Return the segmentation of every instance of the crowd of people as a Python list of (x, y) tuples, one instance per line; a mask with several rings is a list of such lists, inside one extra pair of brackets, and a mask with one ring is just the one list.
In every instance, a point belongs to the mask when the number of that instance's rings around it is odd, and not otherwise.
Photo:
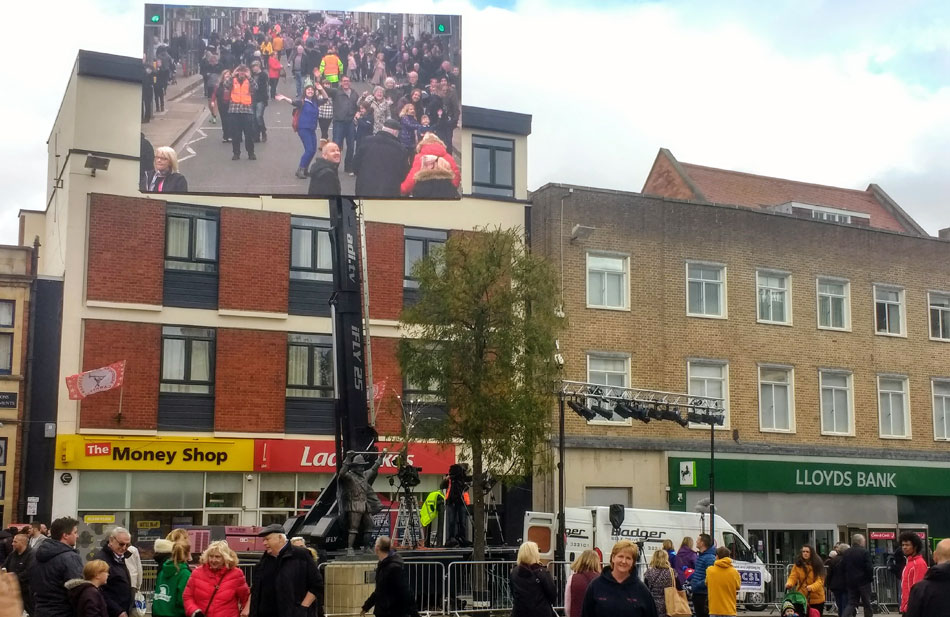
[[(250, 161), (258, 157), (253, 144), (267, 141), (267, 108), (271, 102), (289, 103), (293, 109), (293, 127), (301, 142), (302, 153), (292, 172), (299, 180), (309, 179), (308, 195), (329, 196), (340, 194), (339, 177), (332, 179), (332, 171), (356, 176), (355, 194), (360, 197), (457, 198), (460, 176), (452, 151), (452, 139), (461, 119), (459, 49), (449, 48), (453, 39), (426, 35), (401, 39), (385, 28), (373, 32), (349, 20), (307, 21), (302, 13), (292, 22), (253, 25), (241, 24), (222, 34), (214, 33), (205, 41), (200, 69), (213, 123), (221, 122), (223, 142), (232, 144), (232, 160), (240, 160), (243, 149)], [(278, 85), (283, 78), (293, 78), (296, 97), (278, 94)]]
[[(165, 537), (154, 541), (153, 558), (158, 567), (149, 612), (157, 617), (323, 617), (324, 583), (317, 565), (317, 552), (305, 545), (303, 538), (288, 539), (280, 525), (271, 525), (260, 530), (265, 549), (248, 581), (235, 553), (225, 541), (211, 541), (194, 564), (190, 537), (186, 529), (174, 529)], [(22, 529), (12, 528), (0, 538), (4, 571), (0, 577), (0, 617), (144, 617), (148, 608), (142, 595), (143, 565), (127, 528), (114, 527), (87, 562), (75, 550), (79, 536), (78, 521), (68, 516), (53, 520), (46, 537), (45, 526), (38, 523)], [(393, 550), (389, 537), (377, 537), (374, 548), (377, 558), (376, 589), (363, 605), (363, 613), (375, 607), (374, 614), (380, 617), (418, 617), (401, 557)]]

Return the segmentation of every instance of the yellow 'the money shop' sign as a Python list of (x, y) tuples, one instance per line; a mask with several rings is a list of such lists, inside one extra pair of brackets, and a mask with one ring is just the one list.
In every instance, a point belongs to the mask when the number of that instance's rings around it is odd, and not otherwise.
[(61, 435), (57, 436), (57, 469), (175, 471), (253, 471), (254, 443), (252, 439), (226, 439), (179, 436), (145, 437), (129, 436)]

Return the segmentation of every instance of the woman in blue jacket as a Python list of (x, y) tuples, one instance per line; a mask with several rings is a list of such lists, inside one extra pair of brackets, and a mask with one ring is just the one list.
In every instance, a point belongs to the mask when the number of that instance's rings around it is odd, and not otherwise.
[(317, 151), (317, 142), (316, 131), (318, 126), (319, 106), (329, 98), (322, 86), (317, 84), (308, 83), (304, 85), (302, 98), (295, 100), (279, 94), (274, 99), (288, 102), (292, 104), (297, 115), (296, 130), (303, 146), (303, 152), (297, 170), (295, 174), (297, 178), (303, 179), (307, 178), (307, 171)]

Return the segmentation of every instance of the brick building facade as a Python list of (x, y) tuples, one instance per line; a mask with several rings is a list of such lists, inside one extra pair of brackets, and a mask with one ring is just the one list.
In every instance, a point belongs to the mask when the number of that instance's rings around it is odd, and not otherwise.
[[(718, 512), (762, 542), (761, 556), (775, 561), (793, 542), (827, 544), (850, 529), (931, 521), (940, 535), (950, 532), (950, 521), (938, 511), (950, 505), (950, 490), (945, 487), (871, 487), (842, 500), (800, 482), (813, 471), (834, 472), (844, 463), (868, 465), (860, 470), (934, 468), (950, 472), (950, 434), (947, 429), (950, 376), (950, 246), (946, 240), (820, 221), (745, 207), (713, 205), (587, 188), (547, 185), (532, 195), (532, 247), (562, 269), (565, 311), (571, 326), (561, 341), (566, 379), (725, 398), (726, 423), (718, 432), (717, 455), (725, 459), (716, 498)], [(708, 491), (708, 476), (694, 470), (707, 464), (710, 430), (660, 422), (586, 420), (567, 411), (567, 506), (613, 499), (638, 507), (689, 509)], [(551, 506), (556, 487), (553, 480), (536, 489), (535, 506)], [(778, 460), (791, 477), (759, 478), (759, 470)], [(680, 464), (691, 470), (689, 485), (679, 482)]]

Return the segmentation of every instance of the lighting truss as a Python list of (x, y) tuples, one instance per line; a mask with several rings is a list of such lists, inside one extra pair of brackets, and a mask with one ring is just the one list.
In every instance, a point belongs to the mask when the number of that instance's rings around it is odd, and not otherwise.
[[(723, 402), (722, 398), (668, 392), (636, 388), (629, 388), (562, 380), (560, 386), (559, 395), (565, 398), (572, 409), (589, 420), (594, 414), (609, 419), (612, 411), (624, 418), (635, 418), (647, 423), (652, 419), (674, 421), (686, 427), (690, 422), (711, 425), (724, 425)], [(583, 408), (586, 413), (582, 413), (578, 408)]]

